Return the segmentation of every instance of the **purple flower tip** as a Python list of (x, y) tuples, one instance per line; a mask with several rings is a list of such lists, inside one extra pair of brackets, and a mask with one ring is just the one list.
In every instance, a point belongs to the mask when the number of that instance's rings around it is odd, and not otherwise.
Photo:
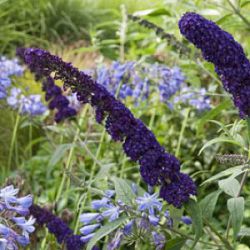
[(204, 59), (214, 64), (216, 73), (218, 74), (226, 90), (232, 95), (235, 106), (238, 107), (241, 118), (246, 118), (250, 116), (250, 63), (245, 54), (241, 45), (235, 41), (232, 35), (221, 29), (218, 25), (196, 13), (188, 12), (180, 19), (179, 24), (180, 32), (191, 42), (198, 48), (201, 49)]

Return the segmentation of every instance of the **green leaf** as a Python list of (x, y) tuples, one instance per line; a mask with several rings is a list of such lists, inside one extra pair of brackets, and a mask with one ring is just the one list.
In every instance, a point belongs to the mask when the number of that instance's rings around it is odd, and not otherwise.
[(61, 144), (57, 146), (56, 149), (52, 155), (52, 156), (50, 160), (48, 165), (50, 166), (48, 167), (52, 167), (54, 166), (62, 159), (68, 149), (69, 150), (72, 146), (73, 148), (73, 144)]
[(164, 8), (158, 8), (156, 9), (149, 9), (135, 12), (133, 15), (138, 16), (155, 16), (166, 15), (171, 16), (171, 13), (169, 12), (170, 11)]
[(239, 193), (240, 189), (240, 183), (234, 178), (230, 177), (226, 179), (224, 179), (219, 181), (218, 184), (221, 190), (222, 190), (227, 194), (233, 197), (237, 197)]
[(233, 174), (233, 177), (235, 177), (244, 172), (243, 168), (244, 166), (245, 165), (241, 165), (233, 167), (232, 167), (225, 170), (213, 176), (205, 181), (200, 185), (202, 185), (206, 184), (206, 183), (214, 181), (226, 176)]
[(216, 22), (217, 25), (220, 25), (224, 24), (227, 20), (228, 19), (234, 14), (232, 13), (228, 13), (230, 14), (227, 14), (224, 16), (218, 19)]
[(192, 247), (194, 247), (203, 233), (203, 228), (202, 215), (202, 211), (200, 207), (199, 203), (195, 202), (195, 201), (190, 199), (188, 203), (186, 205), (185, 203), (185, 208), (188, 214), (191, 218), (192, 219), (192, 223), (195, 233), (195, 240)]
[(86, 250), (91, 250), (98, 241), (102, 238), (109, 234), (117, 228), (127, 220), (127, 217), (122, 217), (118, 219), (105, 225), (95, 232), (94, 236), (89, 242), (87, 246)]
[(199, 121), (197, 127), (197, 132), (199, 135), (202, 131), (204, 127), (204, 126), (208, 121), (213, 119), (218, 115), (224, 110), (230, 106), (231, 102), (230, 100), (226, 100), (224, 101), (216, 107), (205, 114)]
[(238, 234), (238, 236), (245, 237), (245, 236), (248, 237), (250, 236), (250, 228), (248, 227), (246, 228), (241, 228)]
[(99, 171), (96, 175), (95, 177), (95, 181), (98, 180), (100, 180), (104, 178), (108, 177), (110, 169), (116, 164), (110, 163), (112, 164), (108, 164), (102, 165)]
[(136, 196), (133, 191), (131, 187), (126, 180), (120, 178), (114, 177), (112, 179), (113, 183), (114, 182), (116, 194), (116, 199), (123, 201), (126, 205), (132, 205), (133, 198), (134, 200)]
[(211, 140), (206, 143), (205, 144), (201, 149), (199, 152), (199, 156), (201, 154), (203, 150), (210, 146), (214, 144), (221, 143), (228, 143), (240, 146), (241, 147), (243, 146), (238, 142), (234, 140), (228, 138), (224, 136), (220, 136), (222, 137), (215, 138)]
[(249, 3), (250, 5), (250, 1), (245, 1), (245, 2), (241, 4), (241, 8), (242, 8), (248, 5)]
[(186, 241), (186, 238), (178, 237), (167, 241), (167, 243), (165, 245), (165, 249), (170, 250), (180, 250), (182, 248)]
[(180, 222), (181, 218), (183, 214), (183, 209), (178, 209), (172, 206), (169, 209), (171, 219), (173, 220), (173, 228), (176, 229), (177, 229)]
[(212, 218), (213, 212), (214, 210), (219, 196), (222, 192), (221, 190), (217, 190), (217, 191), (211, 193), (204, 198), (199, 202), (202, 211), (202, 215), (204, 219), (210, 220)]
[(230, 198), (227, 202), (227, 206), (231, 216), (232, 220), (232, 224), (234, 235), (234, 239), (236, 239), (238, 234), (240, 230), (243, 219), (244, 211), (244, 198), (242, 197), (239, 197), (235, 198)]

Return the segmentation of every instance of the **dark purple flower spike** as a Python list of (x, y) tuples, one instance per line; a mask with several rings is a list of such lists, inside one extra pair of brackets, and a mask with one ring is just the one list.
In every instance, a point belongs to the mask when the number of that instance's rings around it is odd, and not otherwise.
[[(98, 123), (102, 123), (105, 118), (105, 127), (107, 131), (115, 141), (122, 141), (124, 150), (126, 154), (131, 160), (139, 162), (141, 175), (146, 183), (150, 185), (161, 185), (160, 195), (169, 203), (177, 207), (181, 207), (183, 203), (188, 201), (190, 195), (196, 195), (196, 187), (190, 177), (180, 172), (180, 162), (172, 155), (166, 152), (156, 139), (153, 133), (145, 126), (141, 120), (135, 118), (128, 108), (118, 100), (101, 85), (97, 83), (88, 75), (74, 67), (69, 63), (63, 62), (61, 58), (50, 54), (49, 52), (35, 48), (20, 49), (18, 53), (31, 70), (36, 74), (37, 78), (44, 78), (51, 81), (50, 75), (54, 72), (54, 79), (61, 79), (64, 83), (64, 88), (70, 87), (73, 93), (76, 93), (79, 101), (83, 103), (89, 103), (96, 109), (96, 119)], [(61, 102), (57, 100), (56, 105), (60, 107)]]
[(66, 246), (68, 250), (79, 250), (83, 249), (84, 243), (80, 240), (81, 236), (79, 235), (74, 235), (72, 230), (70, 229), (66, 223), (46, 209), (40, 207), (40, 206), (36, 205), (32, 205), (30, 208), (30, 213), (35, 219), (36, 217), (36, 221), (40, 226), (44, 225), (48, 228), (49, 232), (53, 234), (56, 238), (58, 243), (60, 244), (64, 243)]
[(224, 87), (233, 97), (234, 104), (239, 110), (241, 118), (246, 118), (250, 116), (250, 63), (245, 54), (241, 45), (235, 41), (232, 35), (223, 30), (213, 22), (208, 20), (201, 16), (195, 13), (190, 12), (183, 15), (179, 22), (180, 33), (183, 35), (198, 48), (201, 49), (204, 59), (214, 64), (215, 66), (215, 70), (223, 83)]

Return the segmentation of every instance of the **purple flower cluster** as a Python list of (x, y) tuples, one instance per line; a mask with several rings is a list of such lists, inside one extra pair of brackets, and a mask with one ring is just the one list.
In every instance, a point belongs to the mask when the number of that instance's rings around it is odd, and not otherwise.
[(36, 222), (40, 225), (46, 225), (50, 233), (54, 234), (56, 238), (58, 243), (60, 244), (64, 243), (66, 246), (68, 250), (79, 250), (83, 249), (84, 244), (80, 239), (81, 236), (75, 235), (74, 235), (72, 230), (68, 227), (69, 226), (58, 217), (54, 215), (49, 211), (37, 205), (33, 204), (30, 208), (30, 213), (36, 218)]
[(74, 67), (69, 63), (65, 63), (59, 57), (52, 55), (48, 52), (40, 49), (32, 48), (19, 50), (18, 53), (33, 72), (35, 72), (37, 77), (41, 78), (42, 76), (49, 79), (51, 73), (55, 72), (55, 79), (63, 80), (65, 88), (70, 87), (72, 92), (77, 94), (77, 99), (83, 103), (90, 103), (96, 110), (96, 119), (100, 124), (106, 116), (105, 124), (106, 129), (114, 141), (123, 141), (123, 148), (126, 154), (134, 161), (140, 162), (140, 172), (145, 182), (152, 186), (157, 185), (161, 185), (160, 195), (167, 201), (177, 207), (181, 207), (183, 203), (188, 201), (190, 195), (196, 195), (196, 187), (191, 178), (187, 175), (180, 172), (180, 162), (172, 155), (166, 152), (156, 139), (153, 133), (145, 126), (141, 120), (135, 118), (128, 108), (127, 108), (119, 101), (103, 86), (97, 83), (88, 75)]
[(241, 117), (245, 118), (250, 116), (250, 63), (245, 54), (240, 44), (234, 40), (233, 36), (223, 30), (214, 23), (195, 13), (187, 13), (179, 20), (179, 27), (182, 34), (198, 48), (202, 50), (203, 57), (208, 61), (214, 63), (216, 72), (222, 80), (225, 89), (232, 94), (235, 106), (238, 107)]
[(1, 216), (0, 223), (0, 238), (3, 249), (18, 249), (18, 245), (24, 247), (30, 243), (29, 236), (35, 229), (33, 225), (35, 223), (35, 219), (30, 216), (27, 220), (25, 217), (29, 214), (29, 210), (32, 204), (32, 196), (28, 195), (24, 197), (16, 197), (20, 189), (15, 189), (12, 185), (4, 188), (0, 189), (0, 212)]
[[(130, 189), (134, 193), (134, 197), (129, 205), (115, 197), (115, 191), (111, 190), (105, 191), (103, 197), (98, 200), (94, 200), (90, 203), (94, 211), (83, 213), (80, 217), (80, 222), (84, 224), (80, 231), (83, 236), (81, 237), (82, 241), (87, 243), (96, 233), (95, 231), (102, 227), (107, 222), (114, 221), (120, 217), (126, 215), (128, 219), (125, 225), (122, 225), (115, 230), (110, 237), (107, 248), (109, 250), (118, 249), (122, 243), (123, 240), (128, 241), (129, 237), (136, 234), (136, 232), (144, 232), (146, 236), (152, 234), (151, 240), (157, 249), (163, 249), (166, 241), (165, 236), (160, 232), (162, 227), (165, 229), (173, 226), (173, 221), (170, 217), (170, 213), (167, 209), (164, 213), (162, 202), (156, 193), (151, 194), (146, 192), (142, 196), (138, 195), (137, 186)], [(192, 223), (191, 219), (187, 216), (182, 216), (181, 221), (188, 225)]]
[(49, 103), (49, 109), (53, 110), (56, 109), (57, 111), (55, 115), (55, 122), (59, 122), (67, 118), (72, 117), (76, 115), (76, 110), (73, 108), (69, 106), (70, 102), (67, 97), (62, 94), (62, 89), (58, 86), (55, 83), (53, 78), (49, 76), (43, 81), (43, 85), (42, 90), (46, 93), (45, 96), (45, 100), (50, 102)]

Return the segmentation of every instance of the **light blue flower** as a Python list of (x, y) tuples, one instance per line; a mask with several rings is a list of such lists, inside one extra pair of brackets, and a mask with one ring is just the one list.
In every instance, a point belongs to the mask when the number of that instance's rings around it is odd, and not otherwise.
[(6, 90), (2, 87), (0, 85), (0, 100), (3, 99), (5, 99), (6, 98), (7, 94)]
[(173, 102), (174, 103), (186, 104), (191, 106), (196, 109), (196, 110), (202, 112), (211, 109), (211, 102), (210, 98), (206, 95), (206, 90), (205, 88), (197, 89), (190, 87), (186, 86), (184, 87), (183, 87), (178, 95), (174, 97)]
[(143, 211), (148, 210), (152, 215), (154, 212), (154, 208), (158, 209), (156, 210), (161, 210), (162, 206), (162, 204), (159, 200), (158, 198), (158, 194), (157, 193), (150, 195), (149, 193), (145, 192), (143, 197), (137, 197), (136, 200), (137, 204), (139, 205), (138, 208), (139, 211)]
[(109, 204), (108, 207), (108, 209), (103, 212), (102, 211), (102, 216), (105, 217), (109, 217), (109, 221), (113, 221), (117, 219), (119, 216), (120, 212), (121, 212), (119, 207), (112, 205), (114, 204)]
[[(11, 185), (4, 188), (0, 189), (0, 211), (4, 211), (0, 216), (4, 218), (1, 220), (2, 224), (0, 224), (0, 234), (7, 242), (7, 249), (18, 249), (17, 243), (22, 246), (26, 246), (29, 242), (29, 233), (33, 232), (35, 229), (33, 225), (36, 220), (31, 217), (28, 219), (21, 217), (16, 217), (16, 213), (20, 215), (25, 216), (29, 214), (29, 208), (32, 203), (32, 196), (28, 195), (24, 197), (17, 198), (17, 195), (20, 189), (15, 189), (13, 185)], [(19, 231), (21, 232), (22, 229), (22, 235), (19, 235)], [(14, 230), (19, 229), (17, 228), (21, 229), (16, 232)], [(9, 216), (4, 216), (7, 214)]]
[(0, 198), (4, 201), (6, 206), (9, 207), (11, 207), (10, 203), (15, 203), (17, 200), (16, 196), (19, 191), (19, 189), (15, 189), (13, 185), (9, 185), (11, 186), (8, 186), (0, 190)]
[(31, 217), (27, 220), (23, 217), (13, 217), (12, 219), (16, 224), (19, 227), (23, 230), (23, 235), (28, 236), (28, 234), (33, 232), (35, 229), (35, 227), (33, 226), (36, 220), (35, 219)]
[(18, 197), (16, 202), (22, 206), (22, 207), (27, 208), (28, 208), (32, 205), (33, 199), (32, 195), (27, 195), (27, 196), (19, 198)]
[(7, 101), (8, 105), (12, 107), (13, 109), (17, 109), (19, 110), (21, 114), (26, 114), (32, 116), (41, 115), (48, 109), (42, 104), (41, 99), (41, 95), (34, 95), (24, 96), (22, 93), (21, 89), (16, 88), (12, 88), (10, 94), (10, 95), (7, 99)]
[(182, 222), (188, 225), (192, 224), (192, 219), (190, 217), (186, 216), (182, 216), (181, 219)]
[(7, 249), (7, 245), (8, 241), (6, 239), (0, 238), (0, 250), (6, 250)]
[(153, 214), (149, 214), (148, 218), (150, 223), (154, 226), (157, 226), (159, 224), (160, 218), (156, 216)]
[(132, 220), (130, 221), (124, 226), (123, 230), (124, 234), (128, 235), (131, 234), (133, 227), (133, 226), (135, 222), (136, 221)]
[(80, 229), (80, 231), (83, 235), (87, 235), (93, 232), (99, 227), (100, 227), (100, 226), (99, 222), (98, 224), (93, 224), (85, 226)]
[(19, 63), (17, 59), (16, 58), (12, 59), (8, 59), (5, 57), (1, 57), (0, 60), (0, 75), (10, 76), (15, 75), (19, 76), (23, 74), (23, 67), (19, 65)]
[(16, 236), (16, 240), (21, 246), (25, 246), (29, 244), (30, 242), (29, 238), (27, 236), (23, 235), (18, 235)]
[(95, 234), (96, 233), (92, 233), (90, 234), (89, 234), (85, 236), (83, 236), (80, 238), (83, 243), (87, 243)]
[(107, 250), (114, 250), (119, 248), (123, 237), (123, 232), (121, 230), (117, 230), (117, 232), (116, 232), (114, 237), (111, 241), (111, 242), (108, 243)]
[(100, 200), (93, 200), (91, 203), (91, 205), (94, 210), (99, 210), (99, 209), (107, 207), (109, 200), (108, 198), (104, 197)]
[(16, 233), (15, 231), (8, 227), (2, 224), (0, 224), (0, 235), (6, 239), (7, 241), (7, 249), (18, 249), (18, 248), (15, 242), (18, 242), (20, 245), (25, 246), (29, 243), (29, 239), (26, 236), (22, 235), (22, 236)]
[(100, 214), (98, 213), (84, 213), (80, 215), (80, 222), (84, 224), (84, 225), (88, 224), (93, 221), (97, 219), (99, 216), (100, 218)]
[(19, 100), (21, 93), (21, 89), (14, 87), (13, 87), (10, 92), (10, 94), (8, 98), (7, 97), (7, 101), (8, 105), (15, 109), (19, 107), (19, 104), (20, 100)]
[(160, 250), (164, 248), (166, 240), (164, 235), (162, 234), (156, 233), (158, 232), (153, 231), (152, 234), (153, 238), (153, 242), (154, 242), (156, 248), (154, 249), (159, 250)]
[(164, 212), (164, 216), (167, 218), (170, 218), (170, 214), (169, 210), (167, 210)]
[(0, 86), (6, 89), (7, 88), (11, 85), (11, 79), (8, 77), (3, 77), (2, 75), (2, 78), (0, 74)]
[(1, 235), (5, 236), (9, 234), (11, 229), (0, 223), (0, 235)]

